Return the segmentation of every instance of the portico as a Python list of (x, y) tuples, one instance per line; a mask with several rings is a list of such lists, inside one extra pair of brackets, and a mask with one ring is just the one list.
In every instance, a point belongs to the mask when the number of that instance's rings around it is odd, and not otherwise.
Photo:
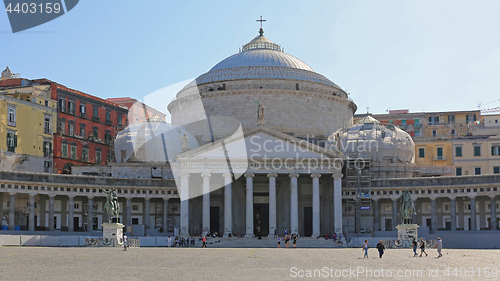
[(342, 231), (341, 184), (341, 157), (316, 145), (273, 130), (264, 126), (258, 126), (237, 137), (209, 144), (178, 155), (179, 165), (173, 168), (180, 175), (181, 205), (181, 235), (185, 236), (217, 232), (226, 235), (238, 235), (248, 237), (257, 236), (259, 232), (263, 236), (273, 236), (275, 230), (282, 236), (285, 228), (291, 233), (297, 233), (303, 236), (315, 236)]

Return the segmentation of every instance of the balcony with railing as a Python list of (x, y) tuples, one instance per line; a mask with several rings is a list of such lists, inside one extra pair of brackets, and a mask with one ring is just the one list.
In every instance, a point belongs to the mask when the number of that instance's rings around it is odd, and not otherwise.
[(92, 120), (96, 122), (100, 122), (100, 118), (97, 116), (92, 116)]
[(434, 157), (434, 161), (446, 161), (446, 156), (442, 155), (444, 156), (436, 156)]

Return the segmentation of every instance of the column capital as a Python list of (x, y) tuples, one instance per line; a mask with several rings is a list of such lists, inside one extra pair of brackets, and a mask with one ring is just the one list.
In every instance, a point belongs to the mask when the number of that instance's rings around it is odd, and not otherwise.
[(232, 176), (232, 174), (230, 173), (224, 173), (221, 175), (225, 178), (229, 177), (230, 179)]
[(28, 193), (29, 195), (29, 197), (34, 197), (38, 194), (34, 193)]
[(392, 196), (389, 198), (393, 201), (397, 201), (396, 202), (399, 200), (399, 196)]
[(94, 199), (95, 196), (94, 195), (90, 195), (86, 197), (88, 197), (88, 199)]
[(171, 198), (169, 197), (164, 197), (162, 199), (165, 201), (167, 201)]
[(252, 178), (256, 175), (255, 174), (250, 172), (251, 173), (246, 173), (243, 175), (247, 178), (250, 178), (248, 177)]
[(290, 173), (289, 176), (291, 178), (298, 178), (299, 176), (299, 174), (297, 173)]
[(457, 195), (456, 197), (456, 195), (451, 195), (449, 196), (448, 196), (450, 200), (456, 200)]
[(11, 196), (14, 196), (18, 193), (16, 192), (9, 192), (7, 193)]
[(151, 198), (150, 196), (145, 196), (144, 199), (145, 200), (149, 201)]
[(379, 196), (373, 196), (370, 198), (374, 201), (376, 201), (380, 200), (380, 197)]
[(437, 196), (429, 196), (429, 198), (431, 201), (435, 201), (437, 198)]
[(186, 172), (181, 172), (180, 175), (181, 178), (186, 177), (190, 178), (188, 177), (190, 177), (190, 173)]
[(66, 196), (69, 198), (75, 198), (75, 195), (73, 194), (71, 194)]
[(269, 173), (268, 172), (267, 177), (271, 178), (272, 177), (276, 178), (278, 175), (277, 173)]
[(207, 172), (205, 172), (200, 175), (203, 177), (209, 177), (207, 178), (211, 177), (211, 173)]
[(473, 200), (474, 199), (475, 201), (477, 194), (467, 194), (467, 197), (469, 197), (469, 199)]
[(319, 173), (312, 173), (310, 176), (313, 178), (317, 178), (321, 177), (321, 174)]
[(336, 172), (332, 174), (332, 178), (337, 179), (341, 179), (343, 176), (344, 175), (340, 172)]
[(496, 197), (496, 195), (494, 194), (490, 194), (487, 196), (491, 199), (495, 199)]
[(48, 198), (54, 198), (55, 196), (55, 194), (46, 194), (50, 197)]

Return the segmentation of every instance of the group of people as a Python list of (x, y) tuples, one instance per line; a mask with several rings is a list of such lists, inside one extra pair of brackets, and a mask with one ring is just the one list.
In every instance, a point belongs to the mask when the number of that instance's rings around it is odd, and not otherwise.
[(172, 242), (172, 238), (169, 236), (168, 235), (167, 242), (167, 246), (170, 247), (195, 247), (195, 241), (194, 237), (189, 237), (185, 238), (175, 237)]
[[(295, 248), (296, 248), (297, 243), (297, 239), (299, 238), (297, 234), (293, 234), (291, 235), (285, 234), (284, 238), (283, 239), (283, 243), (285, 244), (285, 248), (290, 248), (290, 243), (292, 243), (294, 249)], [(278, 248), (281, 248), (281, 244), (282, 240), (281, 237), (278, 237)]]
[[(421, 239), (420, 237), (420, 255), (417, 254), (417, 249), (419, 245), (419, 241), (418, 243), (415, 238), (413, 238), (412, 245), (414, 256), (415, 257), (417, 256), (422, 257), (423, 253), (427, 257), (428, 255), (425, 250), (425, 242), (422, 237)], [(382, 240), (381, 240), (377, 243), (376, 247), (379, 253), (379, 258), (382, 258), (383, 255), (385, 250), (385, 247)], [(435, 247), (437, 250), (438, 254), (438, 258), (442, 257), (442, 239), (438, 237), (436, 243)], [(364, 245), (363, 243), (362, 249), (364, 252), (364, 257), (362, 258), (368, 258), (368, 253), (369, 245), (368, 240), (365, 240)]]

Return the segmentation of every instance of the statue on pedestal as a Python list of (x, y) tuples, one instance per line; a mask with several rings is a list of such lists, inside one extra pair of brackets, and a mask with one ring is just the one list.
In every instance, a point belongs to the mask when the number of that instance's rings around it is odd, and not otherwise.
[(411, 195), (408, 189), (405, 189), (405, 191), (403, 191), (401, 195), (398, 199), (401, 199), (401, 204), (400, 209), (401, 215), (403, 222), (403, 224), (412, 224), (412, 218), (415, 213), (416, 215), (416, 212)]
[(184, 152), (189, 150), (188, 146), (189, 138), (185, 132), (182, 136), (181, 133), (181, 131), (179, 131), (179, 136), (181, 139), (182, 143), (181, 152)]
[(101, 188), (102, 191), (107, 194), (107, 200), (105, 204), (104, 208), (108, 215), (108, 222), (112, 224), (112, 217), (114, 216), (118, 219), (118, 212), (119, 206), (118, 199), (116, 191), (112, 187), (110, 190), (106, 190)]

